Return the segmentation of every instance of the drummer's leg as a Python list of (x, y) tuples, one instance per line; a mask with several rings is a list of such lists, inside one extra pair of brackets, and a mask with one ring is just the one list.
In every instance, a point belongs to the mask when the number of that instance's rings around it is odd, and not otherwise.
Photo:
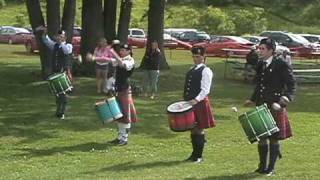
[(268, 144), (268, 139), (260, 139), (259, 143), (258, 141), (258, 145), (259, 161), (260, 161), (258, 167), (258, 169), (254, 171), (256, 172), (261, 173), (266, 173), (267, 169), (267, 161), (269, 145)]
[(202, 156), (205, 142), (204, 129), (197, 127), (196, 127), (191, 130), (191, 137), (193, 138), (194, 148), (193, 152), (194, 156), (193, 161), (198, 163), (203, 161)]
[(275, 165), (278, 157), (280, 157), (280, 147), (279, 140), (278, 140), (274, 138), (270, 138), (270, 151), (269, 164), (268, 168), (267, 175), (272, 176), (270, 175), (274, 175)]

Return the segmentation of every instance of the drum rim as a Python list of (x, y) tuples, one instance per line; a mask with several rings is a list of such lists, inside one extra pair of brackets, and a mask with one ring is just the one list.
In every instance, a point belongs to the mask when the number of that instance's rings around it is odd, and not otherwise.
[(185, 113), (193, 110), (193, 106), (191, 105), (190, 104), (190, 108), (185, 110), (186, 111), (176, 112), (172, 112), (168, 110), (169, 106), (175, 103), (180, 102), (188, 102), (184, 100), (179, 100), (181, 101), (174, 101), (168, 105), (167, 106), (166, 111), (168, 112), (166, 113), (175, 114)]
[(53, 80), (57, 78), (65, 75), (65, 73), (55, 73), (51, 75), (46, 79), (49, 81)]

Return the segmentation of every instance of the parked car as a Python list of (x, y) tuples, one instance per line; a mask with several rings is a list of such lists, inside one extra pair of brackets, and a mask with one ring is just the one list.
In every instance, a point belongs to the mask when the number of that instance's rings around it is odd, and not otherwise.
[(281, 45), (285, 46), (289, 48), (291, 52), (295, 54), (295, 56), (304, 57), (308, 58), (311, 57), (313, 52), (316, 52), (320, 50), (319, 45), (313, 44), (308, 41), (308, 40), (301, 36), (296, 34), (279, 31), (266, 31), (260, 34), (260, 36), (262, 36), (269, 37), (273, 39)]
[[(74, 33), (73, 39), (72, 37), (72, 42), (71, 42), (73, 46), (73, 54), (74, 56), (78, 56), (80, 53), (81, 35), (81, 28), (74, 28), (73, 35)], [(32, 34), (26, 38), (24, 43), (25, 45), (26, 51), (30, 53), (34, 53), (34, 52), (39, 50), (39, 48), (36, 40), (34, 34)]]
[(164, 28), (164, 33), (171, 35), (173, 38), (177, 38), (178, 39), (180, 34), (184, 32), (188, 32), (192, 31), (193, 32), (197, 32), (197, 29), (189, 28), (166, 28), (165, 30)]
[(226, 57), (230, 55), (230, 53), (235, 56), (239, 56), (244, 57), (250, 50), (254, 43), (251, 42), (241, 37), (233, 36), (215, 36), (215, 38), (210, 41), (207, 41), (199, 43), (194, 44), (193, 46), (201, 46), (206, 48), (206, 52), (208, 56)]
[(298, 34), (300, 35), (307, 39), (308, 41), (312, 43), (316, 43), (320, 44), (320, 35), (310, 34)]
[(163, 46), (170, 49), (175, 49), (179, 46), (178, 45), (176, 38), (172, 37), (170, 34), (164, 33), (163, 38)]
[(135, 38), (146, 38), (146, 35), (143, 29), (134, 28), (130, 28), (128, 31), (128, 37)]
[[(257, 36), (247, 35), (249, 36), (241, 36), (244, 38), (257, 45), (259, 44), (262, 39), (266, 38), (267, 37)], [(279, 54), (283, 53), (285, 51), (290, 53), (290, 49), (288, 47), (281, 45), (280, 44), (276, 42), (276, 53)]]
[(147, 42), (147, 38), (143, 38), (139, 37), (141, 38), (133, 37), (128, 37), (128, 44), (134, 47), (141, 48), (147, 47), (146, 46)]
[(209, 36), (206, 32), (202, 31), (196, 31), (198, 32), (190, 31), (186, 31), (188, 32), (184, 32), (179, 35), (178, 39), (185, 42), (189, 42), (189, 43), (193, 44), (205, 41), (210, 41), (211, 39), (210, 34)]
[(24, 28), (20, 28), (9, 26), (2, 26), (0, 32), (0, 43), (17, 44), (24, 44), (26, 38), (31, 35), (31, 32)]

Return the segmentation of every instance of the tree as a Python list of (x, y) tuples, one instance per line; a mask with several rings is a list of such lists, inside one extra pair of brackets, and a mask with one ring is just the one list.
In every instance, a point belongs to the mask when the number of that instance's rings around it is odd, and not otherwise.
[(102, 0), (83, 0), (82, 19), (82, 24), (81, 45), (81, 53), (83, 60), (88, 52), (93, 52), (97, 42), (99, 38), (103, 37), (102, 28)]
[[(160, 62), (160, 69), (169, 69), (169, 66), (166, 60), (163, 45), (163, 34), (164, 22), (164, 18), (165, 0), (161, 0), (153, 1), (155, 0), (151, 0), (149, 1), (148, 22), (148, 32), (147, 49), (145, 53), (147, 53), (148, 49), (153, 41), (157, 41), (162, 55), (162, 58)], [(140, 65), (142, 69), (145, 68), (144, 65), (145, 60), (144, 57)]]
[(108, 40), (113, 40), (115, 37), (116, 39), (116, 20), (117, 4), (117, 0), (105, 0), (104, 3), (104, 37)]
[[(26, 0), (26, 4), (30, 23), (34, 33), (36, 29), (36, 28), (40, 26), (45, 26), (45, 24), (41, 9), (40, 1), (38, 0)], [(46, 49), (41, 39), (41, 34), (37, 33), (35, 33), (35, 37), (38, 45), (39, 46), (41, 67), (41, 74), (43, 78), (46, 78), (49, 74), (49, 72), (47, 68), (48, 64), (51, 64), (47, 61), (46, 54)]]
[(74, 24), (75, 20), (76, 8), (76, 0), (65, 0), (63, 13), (62, 22), (62, 29), (66, 31), (67, 38), (67, 42), (71, 43), (72, 42), (73, 32)]
[(130, 21), (132, 5), (132, 0), (123, 0), (121, 1), (120, 14), (118, 28), (118, 38), (120, 41), (120, 42), (124, 44), (127, 43), (128, 39), (128, 32)]

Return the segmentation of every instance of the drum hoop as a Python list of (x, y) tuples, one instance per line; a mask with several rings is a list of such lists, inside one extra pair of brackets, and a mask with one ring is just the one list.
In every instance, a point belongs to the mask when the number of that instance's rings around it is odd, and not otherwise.
[(176, 114), (185, 113), (193, 110), (193, 106), (190, 105), (190, 107), (183, 111), (179, 112), (173, 112), (168, 109), (169, 107), (170, 106), (175, 103), (182, 102), (188, 102), (186, 101), (176, 101), (171, 103), (167, 106), (166, 111), (167, 109), (167, 113), (174, 114)]
[(65, 75), (65, 73), (56, 73), (51, 75), (46, 79), (49, 81), (53, 80), (60, 77)]

